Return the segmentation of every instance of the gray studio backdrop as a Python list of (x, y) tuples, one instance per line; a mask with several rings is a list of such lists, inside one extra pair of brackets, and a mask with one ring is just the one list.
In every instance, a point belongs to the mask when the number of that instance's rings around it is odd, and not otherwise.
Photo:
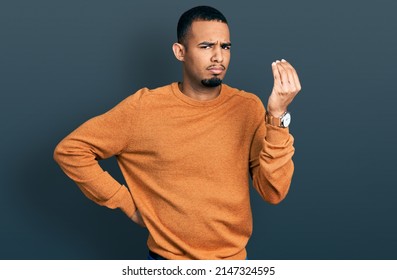
[[(153, 88), (181, 79), (181, 67), (172, 55), (171, 46), (175, 40), (177, 20), (182, 12), (199, 4), (208, 4), (220, 9), (229, 20), (233, 45), (231, 65), (225, 83), (256, 93), (266, 105), (272, 86), (271, 61), (283, 58), (289, 60), (299, 72), (303, 89), (290, 108), (293, 116), (291, 131), (295, 138), (296, 153), (294, 157), (296, 169), (290, 192), (286, 200), (276, 206), (265, 204), (253, 190), (252, 203), (254, 219), (254, 233), (248, 245), (249, 259), (397, 259), (397, 186), (395, 178), (397, 173), (395, 136), (396, 128), (396, 18), (397, 5), (395, 1), (292, 1), (192, 1), (72, 0), (66, 1), (34, 0), (1, 1), (0, 20), (1, 165), (0, 170), (0, 259), (145, 259), (147, 231), (135, 225), (118, 210), (113, 211), (96, 205), (85, 197), (73, 182), (64, 175), (52, 158), (53, 149), (60, 140), (85, 120), (106, 111), (137, 90), (145, 86)], [(103, 161), (103, 167), (122, 182), (115, 160)]]

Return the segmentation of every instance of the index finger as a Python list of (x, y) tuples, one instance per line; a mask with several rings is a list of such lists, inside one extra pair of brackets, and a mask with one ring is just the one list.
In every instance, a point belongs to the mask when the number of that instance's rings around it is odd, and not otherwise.
[(281, 86), (281, 79), (280, 74), (278, 70), (277, 63), (278, 61), (277, 61), (271, 64), (275, 83), (278, 83), (279, 86)]

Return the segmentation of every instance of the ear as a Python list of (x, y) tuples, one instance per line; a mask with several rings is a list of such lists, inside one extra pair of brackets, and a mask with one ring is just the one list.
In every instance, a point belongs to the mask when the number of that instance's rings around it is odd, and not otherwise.
[(180, 61), (184, 61), (185, 51), (186, 51), (184, 46), (182, 44), (178, 43), (174, 43), (172, 47), (175, 57)]

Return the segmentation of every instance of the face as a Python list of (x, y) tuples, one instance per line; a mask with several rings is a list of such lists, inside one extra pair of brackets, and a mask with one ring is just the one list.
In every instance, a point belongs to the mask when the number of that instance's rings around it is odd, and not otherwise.
[(214, 87), (220, 85), (226, 73), (230, 59), (230, 49), (231, 45), (228, 25), (224, 23), (216, 21), (194, 21), (189, 31), (186, 39), (184, 45), (180, 45), (179, 59), (176, 52), (177, 58), (184, 62), (184, 83), (189, 83), (193, 86), (197, 86)]

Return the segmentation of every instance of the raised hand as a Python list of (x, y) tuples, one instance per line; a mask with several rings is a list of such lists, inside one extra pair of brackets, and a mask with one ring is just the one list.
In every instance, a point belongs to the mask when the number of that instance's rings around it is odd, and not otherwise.
[(269, 98), (268, 103), (267, 109), (268, 113), (275, 117), (280, 117), (283, 113), (287, 111), (287, 107), (292, 101), (301, 89), (301, 85), (297, 74), (295, 70), (290, 63), (283, 59), (281, 61), (277, 60), (278, 61), (272, 63), (272, 68), (274, 79), (274, 86), (271, 94)]

